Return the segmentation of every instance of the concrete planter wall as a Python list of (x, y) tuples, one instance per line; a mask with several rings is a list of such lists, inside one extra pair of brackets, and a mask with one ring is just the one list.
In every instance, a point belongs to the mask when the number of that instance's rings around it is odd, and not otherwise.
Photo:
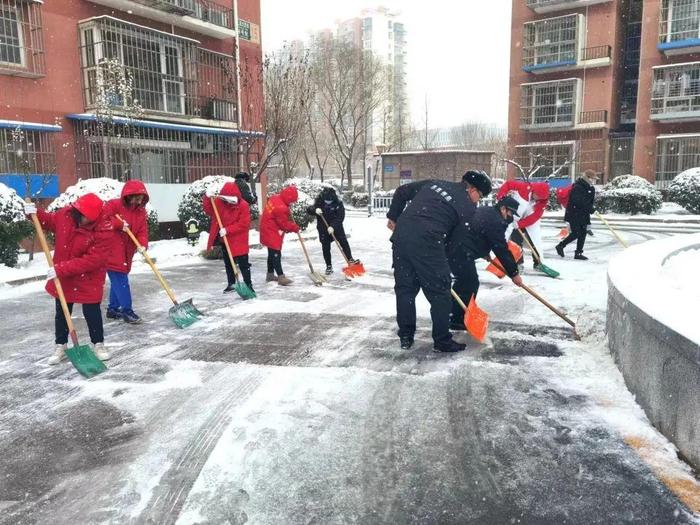
[[(700, 234), (695, 234), (648, 242), (626, 250), (611, 261), (608, 274), (609, 293), (608, 298), (607, 327), (609, 346), (630, 390), (651, 421), (681, 452), (696, 468), (700, 468), (700, 340), (698, 336), (700, 324), (700, 302), (693, 304), (680, 300), (664, 283), (661, 272), (663, 264), (667, 259), (685, 250), (700, 248)], [(697, 267), (687, 274), (687, 279), (698, 279)]]

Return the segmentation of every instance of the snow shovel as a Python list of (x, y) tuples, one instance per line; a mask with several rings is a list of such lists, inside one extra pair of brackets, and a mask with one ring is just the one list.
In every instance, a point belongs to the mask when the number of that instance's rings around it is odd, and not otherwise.
[[(547, 301), (539, 295), (533, 290), (529, 287), (523, 283), (521, 286), (524, 290), (544, 305), (554, 313), (570, 325), (574, 329), (574, 333), (577, 338), (580, 338), (576, 332), (576, 328), (575, 323), (562, 312)], [(501, 267), (500, 267), (500, 263), (495, 261), (487, 256), (487, 260), (495, 265), (499, 266), (502, 271), (506, 271)]]
[(465, 305), (457, 293), (451, 288), (451, 295), (464, 311), (464, 325), (469, 334), (480, 343), (484, 342), (487, 333), (489, 321), (489, 317), (487, 313), (479, 308), (476, 304), (474, 296), (470, 298), (469, 306)]
[(562, 228), (559, 233), (558, 236), (562, 240), (568, 236), (570, 232), (569, 232), (568, 228)]
[(528, 246), (532, 253), (537, 265), (537, 269), (552, 278), (556, 278), (560, 276), (560, 273), (554, 270), (543, 263), (538, 252), (531, 241), (529, 235), (524, 229), (518, 228), (518, 232), (519, 231), (524, 241)]
[[(228, 240), (225, 235), (223, 239), (229, 258), (233, 268), (236, 279), (236, 283), (234, 284), (234, 288), (240, 297), (245, 300), (255, 298), (257, 297), (254, 291), (249, 288), (242, 280), (240, 273), (232, 255), (232, 254)], [(214, 210), (217, 222), (220, 228), (223, 228), (222, 224), (216, 203), (215, 198), (210, 198), (212, 206)]]
[[(492, 273), (500, 279), (506, 276), (506, 272), (502, 270), (502, 265), (497, 257), (494, 257), (493, 261), (490, 261), (489, 265), (487, 266), (486, 271)], [(509, 240), (507, 243), (508, 249), (516, 262), (522, 257), (522, 248), (518, 244), (514, 242)]]
[(310, 277), (313, 283), (317, 286), (322, 286), (327, 280), (324, 276), (314, 270), (308, 253), (303, 238), (299, 232), (297, 232), (298, 237), (304, 254), (310, 270)]
[(596, 211), (595, 214), (610, 230), (616, 238), (624, 248), (628, 248), (629, 246), (618, 234), (612, 227), (608, 222), (600, 213)]
[[(69, 331), (73, 347), (66, 350), (65, 354), (76, 369), (86, 378), (90, 378), (107, 370), (107, 368), (104, 364), (94, 353), (89, 345), (80, 345), (78, 339), (77, 335), (59, 278), (55, 277), (53, 281), (57, 291), (62, 309)], [(38, 237), (50, 268), (54, 266), (53, 260), (40, 222), (36, 214), (32, 214), (31, 217)], [(32, 202), (28, 198), (26, 202)]]
[[(348, 278), (361, 276), (365, 274), (365, 269), (362, 263), (360, 262), (351, 263), (337, 239), (334, 233), (331, 234), (338, 248), (346, 262), (347, 266), (342, 270)], [(326, 227), (330, 229), (330, 226), (320, 209), (316, 209), (316, 214), (322, 219)]]
[[(191, 298), (183, 302), (177, 301), (173, 292), (158, 269), (153, 261), (130, 229), (127, 227), (125, 231), (139, 251), (143, 250), (143, 257), (149, 265), (163, 288), (173, 303), (173, 305), (169, 310), (169, 316), (176, 326), (180, 328), (185, 328), (191, 325), (205, 315), (193, 305)], [(118, 214), (114, 215), (123, 222), (125, 222)]]

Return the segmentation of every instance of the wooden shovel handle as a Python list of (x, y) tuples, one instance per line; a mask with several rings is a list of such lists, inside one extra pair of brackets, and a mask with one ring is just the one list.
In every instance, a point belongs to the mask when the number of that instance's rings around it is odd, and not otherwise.
[[(174, 294), (162, 275), (157, 268), (147, 252), (144, 249), (143, 255), (146, 261), (149, 265), (174, 305), (179, 305)], [(143, 247), (128, 226), (124, 230), (138, 249), (141, 250)], [(124, 219), (118, 214), (114, 215), (121, 221), (125, 223)]]
[[(226, 249), (236, 277), (239, 281), (239, 273), (238, 268), (235, 262), (226, 236), (224, 236), (223, 239)], [(218, 210), (215, 199), (214, 197), (210, 197), (210, 199), (216, 218), (219, 229), (223, 228), (223, 227)]]
[(452, 296), (455, 300), (465, 312), (467, 311), (467, 307), (456, 292), (451, 287), (450, 291)]
[(305, 243), (302, 236), (301, 236), (300, 232), (296, 232), (299, 239), (304, 254), (307, 262), (312, 273), (315, 273), (314, 269), (311, 262), (309, 255), (306, 248)]
[(609, 229), (613, 234), (621, 245), (625, 248), (626, 248), (630, 247), (628, 245), (618, 234), (612, 227), (608, 222), (600, 213), (596, 211), (595, 214)]
[[(68, 328), (74, 346), (79, 346), (77, 335), (72, 320), (71, 314), (68, 308), (64, 293), (59, 279), (56, 276), (53, 280), (55, 286)], [(54, 267), (53, 259), (42, 227), (39, 219), (36, 214), (31, 214), (31, 218), (41, 245), (48, 263), (49, 267)], [(25, 202), (32, 203), (31, 199), (27, 197)]]
[[(347, 265), (350, 266), (350, 262), (339, 242), (336, 237), (334, 233), (330, 233), (337, 246), (343, 256), (345, 260)], [(321, 214), (317, 214), (323, 221), (326, 227), (329, 228), (330, 226), (322, 212)]]
[(528, 246), (536, 260), (537, 264), (541, 264), (541, 259), (538, 252), (530, 241), (529, 237), (526, 233), (522, 228), (517, 228), (521, 235), (524, 241)]

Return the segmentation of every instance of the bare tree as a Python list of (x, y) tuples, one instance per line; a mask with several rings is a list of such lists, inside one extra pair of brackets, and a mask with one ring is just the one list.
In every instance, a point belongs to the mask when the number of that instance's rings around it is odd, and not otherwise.
[(318, 168), (318, 173), (321, 181), (323, 183), (326, 166), (328, 162), (332, 157), (333, 139), (323, 114), (319, 107), (319, 96), (314, 96), (305, 107), (306, 119), (305, 118), (304, 156), (311, 178), (313, 178), (315, 168)]
[(426, 92), (424, 100), (423, 119), (421, 128), (416, 130), (414, 133), (416, 137), (419, 148), (423, 150), (429, 150), (434, 148), (437, 138), (437, 130), (431, 130), (429, 126), (429, 109), (428, 96)]
[[(518, 171), (523, 179), (528, 182), (539, 173), (541, 173), (550, 163), (547, 157), (540, 154), (530, 156), (530, 165), (526, 167), (514, 160), (505, 158), (501, 160), (505, 163), (513, 165)], [(552, 165), (552, 172), (545, 177), (548, 179), (555, 178), (563, 169), (571, 165), (575, 162), (577, 155), (577, 148), (574, 146), (571, 156), (565, 161), (557, 167)]]
[(352, 186), (353, 162), (359, 154), (364, 158), (365, 151), (359, 151), (365, 139), (365, 135), (371, 124), (371, 115), (385, 98), (386, 87), (383, 81), (383, 66), (371, 53), (363, 51), (350, 43), (335, 39), (318, 43), (314, 50), (314, 64), (319, 100), (318, 106), (326, 121), (334, 142), (333, 155), (337, 162), (343, 178), (347, 177), (348, 185)]

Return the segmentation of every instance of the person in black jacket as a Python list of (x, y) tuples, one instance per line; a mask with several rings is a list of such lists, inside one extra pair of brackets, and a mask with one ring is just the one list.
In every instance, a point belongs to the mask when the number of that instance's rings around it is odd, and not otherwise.
[(258, 199), (256, 195), (252, 192), (249, 184), (250, 178), (249, 174), (245, 172), (241, 172), (236, 174), (235, 179), (236, 184), (240, 191), (243, 199), (250, 205), (256, 204)]
[(402, 348), (407, 349), (413, 345), (416, 326), (415, 298), (421, 289), (431, 306), (432, 334), (435, 351), (454, 352), (464, 350), (466, 345), (455, 342), (449, 329), (449, 319), (451, 300), (450, 290), (451, 280), (446, 251), (447, 242), (457, 225), (471, 222), (476, 208), (475, 202), (491, 189), (490, 178), (483, 172), (467, 171), (460, 182), (452, 182), (437, 180), (420, 181), (401, 186), (395, 191), (388, 214), (388, 228), (392, 230), (393, 266), (394, 270), (398, 333)]
[[(461, 226), (453, 234), (448, 250), (449, 264), (455, 279), (453, 289), (466, 305), (472, 296), (476, 297), (479, 287), (479, 280), (475, 263), (476, 259), (489, 257), (489, 252), (493, 251), (507, 274), (518, 287), (523, 283), (518, 271), (518, 266), (507, 246), (505, 233), (509, 225), (517, 214), (519, 203), (514, 198), (506, 196), (493, 206), (478, 207), (469, 225)], [(464, 315), (461, 306), (453, 298), (450, 327), (454, 330), (465, 330), (463, 321)]]
[[(353, 258), (344, 228), (343, 224), (345, 216), (345, 209), (334, 188), (325, 186), (317, 197), (313, 205), (307, 208), (307, 213), (316, 217), (316, 224), (326, 267), (326, 275), (333, 273), (331, 253), (331, 246), (333, 242), (332, 234), (334, 234), (345, 254), (351, 263), (357, 263), (360, 261)], [(328, 228), (318, 214), (318, 210), (320, 210), (328, 223)]]
[(583, 251), (588, 228), (591, 223), (590, 216), (594, 212), (595, 190), (593, 186), (598, 178), (596, 174), (593, 170), (586, 170), (583, 175), (574, 183), (569, 196), (569, 199), (565, 214), (565, 221), (569, 223), (570, 227), (570, 234), (558, 244), (555, 248), (559, 256), (565, 257), (564, 248), (576, 239), (577, 243), (574, 258), (580, 260), (589, 260), (583, 255)]

